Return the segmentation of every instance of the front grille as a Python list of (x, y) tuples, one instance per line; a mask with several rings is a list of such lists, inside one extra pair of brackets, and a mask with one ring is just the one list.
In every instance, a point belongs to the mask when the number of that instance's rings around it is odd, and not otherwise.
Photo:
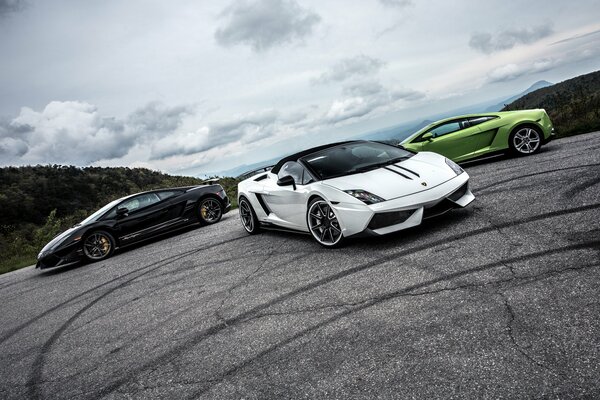
[(43, 258), (43, 259), (38, 261), (37, 265), (40, 269), (49, 268), (55, 267), (61, 260), (61, 258), (53, 254)]
[(423, 219), (429, 218), (443, 214), (448, 211), (455, 207), (454, 203), (451, 202), (446, 199), (444, 199), (432, 207), (424, 208), (423, 215)]
[(449, 199), (455, 202), (465, 195), (468, 189), (468, 182), (463, 185), (457, 190), (453, 193), (448, 196), (448, 200)]
[(369, 229), (374, 230), (383, 228), (401, 223), (405, 221), (413, 214), (415, 210), (411, 210), (388, 212), (376, 213), (372, 218), (368, 226)]

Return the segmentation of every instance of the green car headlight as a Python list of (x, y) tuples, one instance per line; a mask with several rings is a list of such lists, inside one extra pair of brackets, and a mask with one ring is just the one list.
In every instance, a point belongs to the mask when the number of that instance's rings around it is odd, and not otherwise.
[(368, 205), (385, 201), (384, 199), (378, 196), (366, 191), (362, 190), (345, 190), (344, 192), (360, 200), (366, 204)]
[(455, 175), (459, 175), (465, 171), (457, 164), (451, 160), (447, 158), (445, 160), (447, 165), (457, 174)]

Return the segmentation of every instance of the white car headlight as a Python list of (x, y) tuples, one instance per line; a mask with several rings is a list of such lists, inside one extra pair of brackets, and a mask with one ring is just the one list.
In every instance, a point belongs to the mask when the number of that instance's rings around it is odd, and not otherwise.
[(459, 175), (465, 171), (457, 164), (451, 160), (447, 158), (445, 160), (447, 165), (457, 174), (455, 175)]
[(386, 200), (369, 192), (362, 190), (345, 190), (344, 192), (362, 201), (366, 204), (371, 204), (378, 203)]

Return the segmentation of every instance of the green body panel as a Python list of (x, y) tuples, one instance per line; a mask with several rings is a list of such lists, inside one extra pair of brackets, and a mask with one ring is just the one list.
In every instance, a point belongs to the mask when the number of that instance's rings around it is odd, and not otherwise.
[[(528, 125), (537, 127), (543, 137), (543, 141), (549, 140), (553, 134), (553, 126), (545, 110), (539, 109), (532, 110), (513, 111), (456, 116), (435, 122), (427, 126), (405, 139), (401, 144), (406, 149), (414, 151), (432, 151), (443, 155), (456, 162), (464, 161), (491, 153), (509, 150), (509, 139), (512, 132), (517, 128)], [(489, 118), (489, 120), (470, 126), (463, 121), (475, 121), (476, 118)], [(456, 126), (458, 130), (438, 136), (434, 133), (442, 131), (446, 127), (451, 130), (452, 126)], [(421, 136), (432, 133), (433, 137), (428, 139)]]

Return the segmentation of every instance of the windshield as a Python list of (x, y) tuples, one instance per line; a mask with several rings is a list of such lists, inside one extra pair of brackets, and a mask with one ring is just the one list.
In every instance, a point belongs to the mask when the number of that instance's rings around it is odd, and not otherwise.
[(302, 157), (301, 160), (306, 164), (322, 179), (329, 179), (335, 177), (356, 173), (363, 172), (404, 160), (413, 156), (413, 153), (398, 147), (375, 142), (356, 142), (333, 147)]
[(106, 205), (92, 214), (81, 222), (80, 225), (84, 225), (88, 223), (96, 221), (99, 218), (106, 212), (108, 211), (119, 203), (122, 199), (118, 199)]

